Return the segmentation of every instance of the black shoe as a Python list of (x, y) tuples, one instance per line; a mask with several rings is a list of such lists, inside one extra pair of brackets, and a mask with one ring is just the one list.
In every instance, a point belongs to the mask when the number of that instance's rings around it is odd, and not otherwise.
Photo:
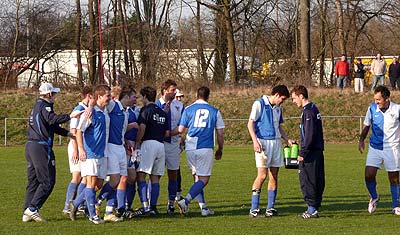
[(144, 209), (145, 208), (140, 208), (132, 212), (132, 218), (137, 217), (146, 217), (150, 215), (150, 211), (145, 212)]
[(157, 206), (152, 206), (151, 205), (150, 210), (149, 212), (150, 216), (155, 216), (159, 215), (159, 212), (157, 208), (155, 207)]

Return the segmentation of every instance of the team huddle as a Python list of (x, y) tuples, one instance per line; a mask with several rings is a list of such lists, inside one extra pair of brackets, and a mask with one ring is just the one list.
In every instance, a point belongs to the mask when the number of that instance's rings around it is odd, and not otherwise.
[[(86, 215), (92, 223), (99, 224), (108, 221), (116, 222), (137, 217), (156, 216), (160, 213), (157, 208), (160, 191), (160, 179), (164, 174), (166, 167), (168, 178), (168, 202), (166, 206), (168, 214), (174, 214), (176, 205), (182, 215), (187, 215), (191, 200), (196, 199), (200, 207), (202, 216), (214, 215), (214, 211), (207, 207), (204, 196), (204, 188), (208, 184), (212, 172), (214, 156), (216, 160), (221, 159), (224, 143), (224, 124), (220, 110), (208, 104), (210, 88), (202, 86), (197, 91), (197, 100), (186, 108), (180, 100), (183, 95), (177, 88), (176, 81), (168, 80), (161, 85), (161, 97), (156, 100), (157, 92), (153, 87), (147, 86), (141, 89), (138, 95), (143, 104), (140, 109), (136, 104), (137, 93), (132, 86), (112, 88), (106, 85), (98, 85), (93, 89), (86, 87), (82, 90), (82, 100), (73, 110), (70, 115), (53, 113), (53, 105), (56, 94), (61, 91), (50, 83), (43, 83), (39, 89), (40, 95), (30, 115), (26, 153), (28, 180), (22, 221), (46, 222), (38, 213), (50, 194), (55, 184), (55, 157), (52, 149), (54, 133), (69, 137), (68, 154), (72, 178), (67, 189), (63, 213), (68, 214), (71, 220), (76, 220), (79, 214)], [(268, 202), (264, 216), (270, 217), (279, 215), (275, 205), (278, 189), (278, 169), (284, 165), (282, 153), (282, 138), (291, 146), (296, 142), (287, 135), (281, 126), (283, 119), (281, 104), (290, 97), (301, 110), (300, 135), (301, 148), (297, 158), (298, 162), (300, 186), (307, 209), (299, 217), (305, 219), (318, 218), (325, 186), (324, 153), (324, 141), (321, 115), (316, 105), (309, 100), (307, 89), (303, 85), (295, 86), (290, 92), (284, 84), (273, 87), (270, 97), (265, 95), (253, 103), (247, 127), (253, 144), (257, 174), (252, 186), (250, 217), (257, 217), (261, 215), (259, 204), (262, 185), (268, 176)], [(364, 151), (364, 141), (371, 127), (372, 131), (366, 164), (365, 175), (366, 186), (370, 194), (368, 213), (374, 213), (380, 198), (376, 190), (376, 175), (382, 164), (388, 172), (392, 197), (392, 212), (396, 215), (400, 215), (399, 199), (400, 141), (400, 106), (390, 101), (390, 92), (385, 86), (378, 86), (375, 90), (375, 102), (371, 104), (366, 115), (359, 145), (360, 152)], [(187, 164), (193, 176), (193, 183), (185, 198), (181, 196), (180, 175), (180, 155), (184, 145), (186, 153)], [(141, 205), (139, 209), (133, 210), (132, 205), (137, 191)], [(70, 131), (62, 128), (58, 125), (70, 121)], [(104, 217), (101, 213), (103, 204), (106, 204)], [(218, 148), (214, 154), (214, 145)]]
[[(26, 151), (26, 156), (28, 163), (28, 185), (25, 198), (23, 221), (45, 222), (38, 212), (52, 191), (55, 181), (55, 163), (52, 148), (54, 133), (72, 137), (68, 146), (69, 163), (72, 179), (67, 189), (65, 205), (62, 211), (75, 221), (79, 213), (86, 214), (92, 223), (99, 224), (108, 221), (116, 222), (139, 216), (155, 216), (159, 214), (157, 204), (160, 192), (160, 179), (167, 167), (168, 175), (168, 196), (167, 213), (173, 214), (177, 205), (181, 214), (187, 214), (190, 202), (196, 198), (201, 209), (201, 216), (207, 216), (215, 213), (205, 205), (204, 188), (208, 182), (212, 171), (214, 152), (214, 131), (216, 131), (218, 148), (215, 154), (215, 159), (221, 159), (224, 141), (223, 129), (224, 125), (221, 114), (218, 109), (207, 103), (211, 91), (206, 87), (200, 87), (197, 91), (197, 101), (185, 108), (176, 96), (176, 82), (167, 79), (161, 86), (161, 98), (156, 100), (157, 90), (147, 85), (139, 91), (143, 106), (139, 109), (136, 105), (136, 91), (131, 87), (111, 88), (106, 85), (99, 85), (93, 89), (84, 88), (82, 94), (83, 99), (74, 109), (70, 115), (62, 114), (57, 116), (52, 109), (56, 94), (61, 90), (46, 82), (39, 88), (40, 96), (31, 114)], [(179, 193), (179, 181), (181, 144), (184, 140), (188, 165), (192, 173), (194, 182), (186, 197), (181, 197)], [(136, 187), (142, 207), (136, 210), (131, 209), (135, 195)], [(70, 120), (70, 131), (63, 129), (59, 125)], [(106, 201), (104, 218), (100, 215), (102, 203)]]

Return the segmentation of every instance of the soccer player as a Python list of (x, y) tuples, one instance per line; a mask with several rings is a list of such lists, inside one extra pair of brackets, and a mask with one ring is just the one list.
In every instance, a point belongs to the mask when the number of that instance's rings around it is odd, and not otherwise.
[[(128, 115), (128, 125), (136, 125), (136, 127), (126, 131), (125, 136), (125, 144), (126, 152), (128, 160), (128, 176), (126, 184), (126, 200), (125, 202), (126, 218), (131, 218), (136, 215), (133, 213), (132, 206), (134, 199), (136, 191), (136, 181), (137, 173), (136, 171), (139, 165), (139, 160), (137, 154), (135, 154), (134, 149), (138, 128), (137, 120), (139, 113), (134, 112), (140, 109), (136, 105), (137, 100), (136, 91), (134, 88), (131, 88), (131, 96), (128, 96), (132, 99), (124, 99), (120, 97), (121, 102), (123, 106), (127, 109)], [(123, 95), (123, 93), (120, 94)]]
[(80, 195), (74, 201), (70, 201), (69, 205), (70, 211), (70, 219), (75, 221), (77, 208), (85, 199), (89, 214), (89, 220), (95, 224), (100, 224), (105, 222), (96, 213), (95, 207), (96, 195), (96, 191), (102, 187), (104, 180), (107, 175), (107, 159), (105, 156), (105, 151), (108, 140), (108, 131), (110, 120), (106, 108), (111, 99), (110, 87), (106, 85), (99, 85), (95, 88), (95, 92), (94, 96), (96, 101), (91, 117), (82, 117), (77, 128), (76, 136), (81, 164), (81, 172), (82, 176), (86, 176), (87, 184), (84, 194), (84, 196)]
[(191, 105), (186, 108), (183, 113), (179, 125), (179, 133), (182, 134), (187, 128), (188, 130), (186, 137), (186, 153), (188, 165), (192, 172), (192, 174), (195, 178), (195, 182), (191, 187), (186, 197), (178, 202), (181, 214), (187, 215), (189, 208), (188, 206), (192, 199), (197, 197), (208, 183), (211, 175), (213, 163), (214, 133), (216, 129), (218, 148), (215, 154), (215, 160), (221, 160), (224, 141), (224, 135), (223, 130), (225, 126), (221, 114), (218, 109), (212, 106), (207, 103), (209, 98), (210, 92), (209, 88), (202, 86), (197, 91), (197, 100)]
[(370, 104), (365, 117), (364, 124), (359, 143), (359, 151), (362, 153), (365, 147), (364, 141), (370, 129), (372, 129), (372, 133), (370, 140), (369, 148), (366, 161), (365, 178), (366, 186), (370, 195), (368, 210), (369, 213), (374, 213), (376, 210), (376, 206), (380, 199), (376, 189), (376, 180), (377, 170), (380, 169), (383, 164), (388, 174), (392, 199), (392, 213), (396, 215), (400, 215), (399, 199), (399, 182), (400, 160), (400, 105), (397, 104), (390, 101), (390, 92), (388, 88), (384, 86), (378, 86), (374, 91), (374, 102)]
[[(109, 137), (106, 150), (107, 162), (107, 173), (111, 179), (103, 187), (97, 201), (96, 207), (98, 211), (102, 201), (107, 198), (106, 214), (103, 220), (108, 221), (117, 222), (122, 221), (125, 210), (126, 182), (128, 173), (127, 172), (127, 161), (124, 144), (125, 143), (124, 138), (125, 133), (128, 127), (128, 113), (119, 100), (121, 93), (121, 87), (114, 87), (111, 92), (113, 98), (106, 107), (108, 111), (110, 118)], [(124, 96), (129, 96), (133, 94), (124, 90)], [(117, 216), (112, 213), (116, 207)]]
[(171, 137), (164, 138), (165, 158), (166, 164), (168, 172), (168, 192), (169, 200), (167, 206), (167, 214), (173, 214), (175, 210), (174, 203), (178, 189), (177, 174), (180, 167), (180, 139), (178, 135), (178, 123), (181, 117), (184, 108), (183, 104), (179, 101), (175, 99), (176, 87), (177, 85), (175, 81), (168, 79), (162, 84), (161, 89), (161, 93), (162, 97), (156, 101), (156, 104), (165, 111), (168, 117), (169, 121), (169, 129)]
[(70, 120), (69, 114), (55, 114), (53, 107), (57, 93), (60, 92), (60, 88), (54, 88), (51, 83), (43, 83), (39, 88), (40, 97), (36, 102), (30, 114), (28, 130), (28, 141), (25, 150), (25, 155), (27, 162), (27, 175), (28, 181), (27, 183), (22, 221), (27, 222), (33, 220), (37, 222), (47, 222), (39, 214), (39, 210), (50, 195), (54, 187), (56, 177), (55, 156), (52, 149), (54, 137), (54, 133), (64, 136), (73, 136), (65, 129), (58, 126)]
[[(142, 155), (139, 166), (137, 170), (138, 192), (140, 200), (143, 205), (143, 215), (150, 215), (154, 216), (158, 214), (157, 205), (157, 201), (159, 196), (160, 188), (159, 180), (164, 173), (165, 163), (164, 137), (169, 137), (168, 122), (167, 114), (159, 107), (154, 103), (156, 98), (156, 91), (153, 87), (146, 86), (139, 91), (144, 105), (140, 112), (138, 120), (139, 128), (135, 144), (135, 149), (139, 149), (139, 145)], [(146, 175), (150, 175), (151, 185), (150, 204), (147, 196), (148, 186), (146, 182)]]
[(281, 138), (287, 141), (291, 146), (294, 141), (290, 139), (284, 132), (281, 126), (283, 119), (281, 104), (290, 96), (288, 88), (284, 85), (280, 85), (273, 87), (271, 96), (264, 96), (254, 102), (251, 111), (247, 127), (253, 142), (253, 148), (255, 152), (255, 158), (257, 170), (257, 176), (252, 185), (252, 205), (249, 214), (250, 217), (256, 217), (260, 215), (259, 202), (262, 185), (268, 175), (269, 180), (268, 185), (268, 203), (265, 214), (266, 217), (277, 216), (278, 212), (274, 207), (278, 186), (278, 176), (279, 168), (284, 165), (282, 154), (282, 147)]
[[(72, 177), (67, 189), (66, 196), (65, 204), (64, 206), (63, 213), (66, 214), (70, 213), (68, 204), (70, 200), (72, 200), (75, 195), (79, 195), (86, 187), (86, 178), (81, 178), (81, 171), (78, 151), (78, 147), (75, 139), (70, 139), (68, 146), (68, 150), (69, 166)], [(92, 88), (85, 86), (81, 93), (83, 100), (73, 109), (72, 113), (77, 112), (82, 112), (86, 110), (89, 106), (90, 102), (93, 98), (93, 92)], [(76, 132), (76, 128), (79, 123), (80, 117), (75, 118), (71, 118), (70, 123), (70, 131), (74, 136)]]
[(298, 156), (299, 166), (299, 175), (301, 190), (304, 196), (304, 200), (308, 206), (307, 210), (299, 216), (304, 219), (317, 218), (319, 217), (318, 210), (321, 205), (323, 192), (325, 186), (324, 157), (323, 153), (324, 149), (324, 144), (322, 124), (321, 115), (316, 105), (309, 101), (307, 88), (301, 85), (294, 87), (291, 91), (291, 96), (294, 103), (300, 108), (302, 108), (301, 121), (301, 149)]

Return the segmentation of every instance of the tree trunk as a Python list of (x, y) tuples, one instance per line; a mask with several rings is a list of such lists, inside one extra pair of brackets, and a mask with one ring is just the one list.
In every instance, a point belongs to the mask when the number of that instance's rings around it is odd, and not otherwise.
[(96, 34), (96, 20), (94, 6), (94, 0), (88, 0), (88, 4), (89, 24), (89, 37), (88, 60), (89, 66), (88, 64), (89, 70), (89, 76), (90, 84), (93, 85), (97, 84), (97, 79), (98, 81), (96, 74), (97, 74), (96, 67), (96, 56), (97, 48), (96, 43), (97, 39)]
[(311, 53), (310, 26), (310, 0), (300, 0), (300, 10), (301, 14), (300, 25), (300, 33), (301, 53), (301, 57), (304, 69), (304, 80), (311, 83)]
[[(216, 42), (215, 49), (216, 53), (214, 61), (214, 67), (213, 82), (217, 83), (218, 84), (222, 84), (224, 81), (226, 77), (226, 71), (228, 58), (227, 57), (228, 52), (227, 43), (227, 37), (226, 26), (223, 12), (219, 11), (216, 11), (215, 16)], [(220, 0), (217, 2), (221, 4)]]
[(237, 70), (236, 51), (232, 21), (230, 9), (230, 0), (224, 0), (223, 8), (225, 25), (226, 28), (227, 42), (229, 56), (228, 59), (229, 59), (230, 77), (231, 82), (237, 83), (238, 81)]
[(201, 6), (199, 2), (197, 2), (196, 24), (197, 36), (197, 54), (198, 62), (196, 63), (200, 63), (200, 73), (198, 73), (198, 76), (204, 80), (206, 81), (208, 80), (207, 71), (207, 66), (204, 54), (204, 50), (202, 33), (201, 26), (201, 17), (200, 19), (201, 13)]
[(340, 53), (342, 54), (346, 54), (346, 48), (344, 34), (344, 28), (343, 11), (342, 4), (341, 0), (336, 0), (335, 3), (336, 3), (337, 13), (337, 20), (338, 18), (337, 25), (339, 39), (339, 43)]
[(326, 47), (326, 19), (327, 1), (328, 0), (322, 0), (320, 3), (320, 25), (321, 23), (320, 30), (320, 57), (319, 76), (319, 86), (325, 86), (324, 81), (325, 71), (325, 67)]
[(84, 86), (83, 75), (82, 67), (81, 52), (81, 11), (80, 0), (76, 0), (76, 10), (75, 29), (75, 38), (76, 48), (77, 64), (78, 74), (77, 72), (78, 77), (77, 78), (78, 84), (82, 87)]
[(118, 0), (118, 8), (120, 27), (119, 26), (122, 39), (123, 45), (123, 51), (125, 68), (125, 72), (128, 76), (129, 75), (131, 74), (130, 67), (128, 52), (128, 44), (127, 31), (127, 27), (126, 16), (125, 16), (122, 2), (123, 0)]

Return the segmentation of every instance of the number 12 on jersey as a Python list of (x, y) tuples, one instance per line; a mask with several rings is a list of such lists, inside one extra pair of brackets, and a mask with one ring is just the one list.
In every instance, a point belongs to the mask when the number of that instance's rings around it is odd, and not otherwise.
[(197, 110), (196, 111), (194, 125), (194, 127), (198, 128), (202, 128), (207, 126), (207, 121), (209, 114), (209, 110), (205, 109), (199, 109)]

